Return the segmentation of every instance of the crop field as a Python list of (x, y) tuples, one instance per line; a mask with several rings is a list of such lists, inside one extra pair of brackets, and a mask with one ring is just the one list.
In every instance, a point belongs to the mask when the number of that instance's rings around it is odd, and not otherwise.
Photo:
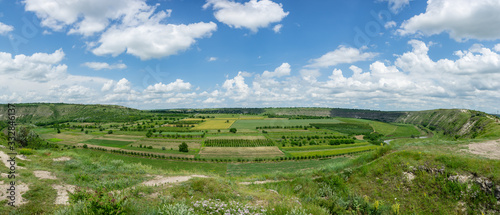
[(242, 163), (236, 164), (230, 163), (227, 167), (227, 174), (231, 176), (245, 176), (266, 174), (287, 173), (305, 171), (322, 168), (326, 166), (335, 165), (341, 165), (346, 163), (350, 159), (343, 157), (338, 157), (338, 158), (319, 160), (292, 161), (277, 162), (265, 163)]
[(205, 147), (200, 150), (199, 154), (201, 158), (272, 158), (282, 156), (285, 154), (280, 151), (278, 147), (274, 146), (272, 147)]
[(370, 150), (377, 148), (381, 146), (370, 145), (366, 145), (368, 146), (353, 147), (349, 148), (344, 148), (328, 150), (307, 151), (294, 152), (290, 152), (290, 156), (291, 155), (295, 157), (306, 156), (317, 156), (315, 155), (322, 156), (341, 155), (354, 152), (358, 152)]
[(247, 134), (244, 136), (243, 136), (240, 134), (236, 135), (232, 134), (224, 134), (211, 136), (207, 136), (206, 139), (236, 139), (253, 140), (262, 139), (266, 139), (266, 137), (261, 134), (257, 133), (255, 135), (255, 133), (253, 134)]
[(346, 134), (352, 135), (365, 134), (373, 132), (373, 129), (369, 124), (365, 123), (318, 123), (314, 124), (310, 124), (317, 127), (331, 130)]
[(201, 144), (201, 141), (183, 140), (171, 140), (151, 139), (144, 139), (135, 142), (131, 145), (135, 148), (139, 147), (140, 145), (145, 146), (151, 146), (155, 148), (160, 148), (164, 147), (167, 149), (173, 148), (174, 149), (178, 149), (178, 145), (184, 142), (187, 144), (189, 149), (191, 149), (200, 148)]
[(91, 139), (89, 140), (84, 141), (81, 143), (86, 143), (96, 145), (110, 147), (122, 148), (134, 142), (132, 141), (122, 141), (116, 140), (98, 139)]
[(205, 147), (257, 147), (272, 146), (276, 145), (270, 140), (266, 139), (257, 139), (253, 140), (243, 139), (207, 139), (204, 144)]
[(284, 151), (290, 152), (299, 151), (308, 151), (327, 150), (343, 148), (347, 148), (364, 146), (371, 145), (371, 144), (366, 142), (362, 142), (362, 143), (349, 144), (335, 145), (314, 145), (310, 146), (294, 147), (282, 147), (281, 149)]
[(239, 120), (234, 123), (231, 127), (232, 128), (243, 129), (255, 129), (256, 127), (273, 126), (309, 126), (309, 124), (314, 123), (341, 123), (341, 121), (334, 119), (294, 119), (292, 120), (280, 118), (266, 118), (268, 119), (256, 120)]
[(191, 129), (196, 130), (206, 130), (225, 129), (229, 129), (236, 120), (234, 119), (211, 119), (201, 123), (193, 128)]

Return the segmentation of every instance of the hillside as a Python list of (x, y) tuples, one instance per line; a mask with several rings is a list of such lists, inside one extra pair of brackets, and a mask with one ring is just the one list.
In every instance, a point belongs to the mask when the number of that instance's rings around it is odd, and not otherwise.
[[(146, 112), (121, 106), (113, 105), (91, 105), (69, 104), (39, 103), (31, 103), (27, 104), (16, 104), (16, 110), (17, 122), (24, 123), (31, 123), (39, 125), (74, 121), (85, 122), (100, 122), (109, 121), (122, 122), (134, 120), (141, 118), (138, 116), (150, 114)], [(0, 104), (0, 120), (7, 120), (7, 104)]]
[(470, 110), (458, 109), (440, 109), (434, 110), (409, 112), (406, 114), (399, 117), (395, 122), (403, 123), (407, 123), (424, 126), (434, 131), (441, 132), (445, 135), (457, 138), (468, 138), (485, 137), (496, 136), (500, 126), (498, 123), (499, 118), (482, 112)]

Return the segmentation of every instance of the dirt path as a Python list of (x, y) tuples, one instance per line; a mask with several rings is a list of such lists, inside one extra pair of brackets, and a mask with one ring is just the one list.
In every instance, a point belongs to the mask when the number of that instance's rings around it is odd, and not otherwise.
[(53, 180), (57, 179), (56, 176), (52, 175), (52, 173), (47, 171), (33, 171), (34, 176), (40, 179), (53, 179)]
[(75, 190), (76, 186), (63, 184), (64, 185), (52, 185), (52, 186), (57, 192), (57, 196), (55, 202), (56, 205), (67, 205), (69, 199), (68, 192), (73, 193)]
[(498, 140), (493, 140), (484, 142), (476, 143), (469, 144), (469, 151), (470, 153), (478, 155), (492, 159), (499, 159), (500, 161), (500, 139)]
[(193, 175), (189, 176), (172, 176), (168, 177), (164, 176), (156, 176), (155, 179), (143, 182), (142, 184), (146, 186), (157, 186), (165, 184), (178, 183), (186, 181), (194, 177), (207, 178), (208, 178), (208, 176), (202, 175)]

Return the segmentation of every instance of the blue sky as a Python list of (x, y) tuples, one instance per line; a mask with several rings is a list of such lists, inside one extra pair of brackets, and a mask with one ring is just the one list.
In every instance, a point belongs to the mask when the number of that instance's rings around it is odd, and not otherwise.
[(500, 105), (500, 16), (500, 3), (496, 1), (438, 0), (431, 1), (407, 0), (367, 0), (303, 1), (257, 0), (155, 1), (133, 0), (112, 1), (76, 0), (71, 2), (52, 0), (36, 0), (10, 1), (0, 0), (0, 102), (49, 102), (117, 104), (140, 109), (165, 108), (260, 107), (277, 107), (300, 106), (357, 108), (387, 110), (418, 110), (440, 108), (466, 108), (495, 113)]

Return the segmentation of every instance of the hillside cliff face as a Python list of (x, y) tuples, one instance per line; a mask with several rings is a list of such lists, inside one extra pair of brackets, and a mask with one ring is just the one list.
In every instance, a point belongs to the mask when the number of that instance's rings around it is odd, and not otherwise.
[[(79, 121), (90, 122), (100, 122), (112, 120), (119, 122), (133, 120), (143, 113), (142, 111), (125, 107), (113, 105), (89, 105), (67, 104), (40, 103), (36, 104), (30, 103), (32, 104), (15, 104), (16, 116), (16, 121), (20, 123), (29, 123), (41, 125), (59, 122)], [(7, 120), (7, 111), (8, 107), (4, 104), (0, 104), (0, 120)]]
[(430, 129), (431, 130), (441, 132), (445, 135), (460, 138), (466, 138), (487, 137), (490, 133), (491, 130), (499, 127), (497, 122), (498, 118), (496, 117), (482, 112), (462, 109), (440, 109), (436, 110), (409, 112), (399, 117), (395, 122), (421, 125)]

